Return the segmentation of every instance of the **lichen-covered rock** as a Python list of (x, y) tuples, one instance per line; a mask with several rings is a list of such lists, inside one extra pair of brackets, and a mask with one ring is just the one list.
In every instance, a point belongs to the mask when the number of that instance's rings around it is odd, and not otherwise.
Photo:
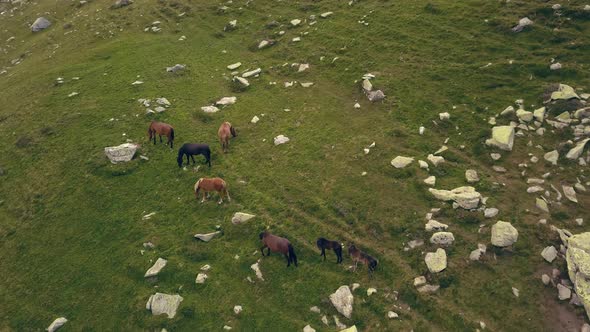
[(425, 262), (428, 268), (431, 273), (437, 273), (443, 271), (447, 266), (447, 258), (446, 251), (440, 247), (436, 252), (428, 252), (425, 257)]
[(118, 146), (109, 147), (105, 147), (105, 154), (113, 164), (120, 162), (127, 162), (131, 160), (135, 154), (138, 146), (135, 144), (129, 143), (125, 143)]
[(151, 311), (154, 316), (166, 314), (170, 319), (174, 317), (179, 306), (183, 299), (180, 295), (172, 295), (161, 293), (156, 293), (153, 295), (151, 295), (146, 305), (146, 309)]
[(576, 93), (574, 89), (571, 86), (563, 84), (559, 84), (559, 88), (551, 94), (551, 100), (566, 100), (576, 98), (576, 99), (580, 99), (580, 98)]
[(510, 126), (497, 126), (492, 128), (492, 138), (486, 140), (486, 145), (493, 146), (497, 147), (503, 150), (510, 151), (512, 150), (514, 141), (514, 127)]
[(241, 212), (236, 212), (233, 216), (231, 220), (232, 224), (237, 225), (237, 224), (241, 224), (255, 217), (255, 215)]
[(566, 258), (569, 277), (573, 284), (576, 293), (578, 297), (584, 305), (587, 314), (590, 315), (590, 232), (572, 235), (567, 241), (568, 248), (566, 254)]
[(569, 160), (574, 160), (578, 159), (581, 155), (583, 151), (585, 146), (590, 140), (590, 138), (588, 138), (581, 141), (573, 148), (567, 153), (566, 158), (571, 159)]
[(337, 291), (329, 296), (331, 302), (340, 314), (341, 313), (344, 317), (350, 318), (353, 310), (354, 297), (351, 292), (348, 286), (345, 285), (340, 287)]
[(499, 221), (492, 226), (491, 233), (491, 242), (494, 246), (501, 247), (505, 247), (509, 246), (513, 244), (517, 241), (518, 237), (518, 232), (516, 228), (512, 226), (509, 222)]
[(449, 245), (453, 243), (455, 239), (453, 234), (450, 232), (437, 232), (432, 235), (430, 239), (430, 242), (434, 244), (443, 245)]
[(414, 158), (401, 156), (397, 156), (391, 161), (391, 165), (395, 167), (396, 168), (403, 168), (407, 166), (414, 161)]
[(480, 193), (476, 191), (474, 187), (468, 186), (462, 186), (464, 187), (459, 187), (452, 190), (441, 190), (430, 188), (428, 189), (437, 199), (445, 201), (454, 201), (461, 207), (465, 209), (473, 209), (477, 208), (482, 197)]

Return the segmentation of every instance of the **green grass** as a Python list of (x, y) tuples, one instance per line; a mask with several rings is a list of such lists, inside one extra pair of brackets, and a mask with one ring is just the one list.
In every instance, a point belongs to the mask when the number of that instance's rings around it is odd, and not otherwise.
[[(315, 305), (330, 318), (337, 313), (326, 298), (341, 285), (359, 282), (352, 319), (340, 319), (365, 331), (396, 330), (433, 331), (473, 330), (481, 319), (493, 330), (546, 330), (540, 315), (541, 284), (532, 277), (545, 243), (536, 239), (535, 216), (522, 212), (533, 205), (531, 197), (521, 195), (525, 184), (507, 178), (512, 189), (494, 189), (488, 149), (481, 144), (489, 134), (487, 119), (522, 97), (527, 105), (540, 105), (543, 88), (556, 81), (587, 89), (589, 14), (580, 12), (584, 2), (574, 0), (565, 5), (570, 21), (554, 16), (547, 3), (516, 1), (507, 3), (484, 1), (362, 1), (349, 6), (343, 1), (259, 2), (234, 1), (228, 13), (218, 14), (219, 4), (211, 1), (147, 1), (110, 11), (110, 1), (93, 1), (80, 8), (76, 2), (61, 1), (23, 5), (13, 16), (0, 16), (0, 41), (16, 36), (0, 53), (0, 69), (22, 55), (23, 61), (0, 76), (0, 165), (6, 174), (0, 177), (0, 330), (17, 331), (42, 330), (58, 315), (71, 320), (62, 330), (219, 330), (226, 324), (243, 331), (266, 330), (295, 331), (308, 324), (323, 330), (319, 315), (308, 311)], [(437, 176), (438, 189), (464, 185), (464, 170), (475, 167), (483, 180), (477, 186), (521, 233), (513, 254), (475, 264), (465, 262), (478, 242), (489, 243), (489, 233), (478, 234), (479, 223), (492, 224), (478, 215), (461, 215), (431, 198), (422, 181), (428, 174), (414, 166), (395, 171), (388, 162), (398, 154), (424, 159), (449, 139), (448, 164), (430, 171)], [(431, 244), (405, 253), (402, 244), (414, 238), (430, 238), (423, 230), (423, 216), (431, 207), (445, 206), (440, 221), (450, 224), (458, 242), (449, 250), (449, 269), (431, 280), (444, 286), (436, 295), (417, 294), (411, 284), (414, 277), (428, 273), (421, 252), (435, 250)], [(153, 118), (172, 124), (176, 130), (176, 148), (185, 142), (211, 143), (213, 168), (183, 171), (176, 166), (174, 150), (147, 142), (146, 131), (150, 119), (136, 99), (168, 97), (173, 107)], [(381, 264), (372, 280), (363, 269), (355, 274), (347, 270), (349, 259), (341, 266), (319, 260), (314, 240), (320, 236), (353, 243), (378, 258)], [(250, 265), (260, 258), (257, 234), (265, 228), (289, 238), (295, 246), (301, 266), (287, 269), (280, 254), (263, 258), (261, 266), (266, 282), (249, 283)], [(197, 203), (192, 192), (193, 183), (202, 176), (221, 176), (230, 184), (231, 204)], [(152, 316), (144, 307), (150, 293), (178, 293), (185, 298), (175, 319)], [(142, 144), (139, 152), (150, 158), (113, 166), (104, 156), (103, 147), (122, 144), (127, 138)], [(227, 64), (242, 61), (241, 69), (262, 67), (263, 72), (244, 93), (233, 91)], [(384, 103), (369, 104), (356, 81), (368, 71), (377, 75), (374, 84), (389, 96)], [(228, 154), (222, 154), (216, 136), (217, 127), (226, 119), (239, 129)], [(238, 102), (216, 114), (204, 115), (199, 108), (229, 94), (238, 96)], [(288, 21), (334, 10), (334, 15), (312, 26), (288, 28)], [(159, 256), (170, 261), (154, 284), (144, 280), (143, 274)], [(46, 31), (32, 35), (26, 27), (42, 12), (55, 24)], [(513, 168), (525, 158), (524, 140), (518, 140), (513, 156), (505, 156), (500, 165)], [(195, 241), (192, 234), (213, 231), (220, 224), (225, 234), (207, 244)], [(237, 211), (253, 212), (258, 217), (245, 225), (233, 226), (229, 218)], [(529, 16), (536, 24), (521, 34), (508, 31), (522, 16)], [(196, 285), (193, 281), (204, 263), (213, 266), (205, 285)], [(283, 88), (284, 81), (315, 82), (313, 88)], [(277, 44), (262, 51), (254, 47), (263, 38), (277, 39)], [(552, 56), (566, 65), (565, 71), (547, 71)], [(164, 68), (178, 63), (187, 64), (187, 71), (170, 75)], [(142, 32), (154, 20), (162, 21), (160, 34)], [(271, 139), (282, 133), (292, 140), (275, 148)], [(298, 74), (292, 62), (312, 64), (310, 71)], [(152, 241), (157, 247), (141, 256), (142, 242)], [(222, 32), (226, 22), (238, 19), (236, 31)], [(453, 115), (448, 123), (438, 122), (438, 113), (448, 111)], [(361, 149), (375, 141), (377, 146), (366, 157)], [(401, 320), (387, 320), (388, 310), (399, 312)], [(289, 41), (303, 31), (310, 32), (297, 44)], [(556, 145), (549, 133), (539, 144)], [(238, 303), (245, 309), (237, 318), (232, 309)], [(512, 285), (522, 291), (517, 301), (511, 294)], [(370, 286), (379, 289), (371, 298), (364, 295)], [(144, 213), (158, 212), (151, 220), (141, 220)], [(273, 19), (286, 26), (265, 28)], [(262, 119), (255, 125), (248, 122), (256, 114)], [(426, 126), (425, 136), (418, 136), (418, 126)], [(58, 76), (66, 79), (63, 85), (53, 84)], [(146, 84), (131, 86), (139, 76)], [(356, 23), (365, 15), (369, 26)], [(358, 100), (361, 110), (351, 107)]]

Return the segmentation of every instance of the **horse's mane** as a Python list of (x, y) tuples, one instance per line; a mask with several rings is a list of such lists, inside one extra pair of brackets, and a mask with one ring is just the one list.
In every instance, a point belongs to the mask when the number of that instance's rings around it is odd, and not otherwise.
[(196, 191), (198, 189), (199, 185), (203, 179), (204, 178), (200, 178), (195, 184), (194, 189)]

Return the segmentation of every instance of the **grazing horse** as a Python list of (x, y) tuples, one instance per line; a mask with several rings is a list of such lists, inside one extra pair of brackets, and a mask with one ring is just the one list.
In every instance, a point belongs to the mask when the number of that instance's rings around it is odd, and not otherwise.
[(268, 247), (267, 256), (269, 256), (271, 251), (276, 252), (283, 253), (288, 263), (287, 267), (289, 267), (292, 261), (296, 267), (297, 265), (297, 258), (293, 248), (289, 241), (285, 238), (280, 237), (273, 235), (266, 231), (263, 232), (258, 235), (262, 241), (263, 245), (261, 248), (262, 255), (265, 256), (264, 249)]
[(377, 268), (378, 260), (367, 254), (357, 249), (354, 244), (350, 244), (348, 248), (349, 254), (355, 263), (354, 270), (355, 272), (358, 263), (360, 262), (363, 264), (367, 265), (369, 274), (371, 278), (373, 271)]
[(318, 248), (322, 251), (321, 252), (320, 256), (323, 256), (325, 262), (326, 258), (325, 249), (333, 249), (337, 257), (337, 264), (341, 263), (342, 261), (342, 244), (337, 241), (331, 241), (324, 238), (319, 238), (316, 243)]
[(179, 167), (182, 167), (183, 162), (183, 158), (186, 154), (187, 161), (187, 165), (190, 165), (189, 157), (192, 158), (193, 164), (196, 164), (194, 157), (194, 155), (203, 155), (206, 159), (206, 163), (211, 167), (210, 157), (211, 151), (208, 145), (204, 144), (184, 143), (178, 152), (177, 162)]
[(226, 153), (229, 146), (230, 134), (233, 138), (237, 136), (236, 132), (231, 123), (227, 122), (223, 122), (220, 127), (218, 131), (218, 136), (220, 140), (222, 147), (224, 153)]
[(148, 129), (149, 141), (153, 138), (154, 146), (156, 143), (156, 135), (159, 135), (160, 141), (162, 144), (162, 135), (167, 136), (168, 140), (167, 145), (170, 144), (170, 147), (173, 148), (174, 134), (174, 130), (172, 126), (168, 124), (161, 122), (152, 121)]
[(232, 202), (228, 191), (226, 182), (220, 178), (200, 178), (195, 184), (194, 188), (195, 194), (196, 199), (198, 200), (199, 192), (202, 191), (203, 193), (203, 198), (200, 202), (205, 202), (206, 198), (208, 192), (214, 191), (218, 192), (220, 198), (219, 199), (218, 204), (221, 204), (223, 201), (223, 196), (226, 195), (229, 202)]

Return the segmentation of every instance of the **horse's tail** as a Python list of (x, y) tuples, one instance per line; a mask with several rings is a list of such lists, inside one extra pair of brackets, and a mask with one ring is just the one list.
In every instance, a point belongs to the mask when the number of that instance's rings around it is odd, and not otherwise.
[(378, 260), (377, 260), (373, 258), (371, 258), (369, 265), (370, 270), (373, 271), (375, 270), (378, 264)]
[(294, 250), (291, 244), (289, 244), (288, 247), (289, 257), (295, 265), (296, 267), (297, 265), (297, 258), (295, 254)]
[(172, 140), (174, 140), (175, 135), (174, 133), (174, 129), (172, 128), (171, 127), (170, 138)]

